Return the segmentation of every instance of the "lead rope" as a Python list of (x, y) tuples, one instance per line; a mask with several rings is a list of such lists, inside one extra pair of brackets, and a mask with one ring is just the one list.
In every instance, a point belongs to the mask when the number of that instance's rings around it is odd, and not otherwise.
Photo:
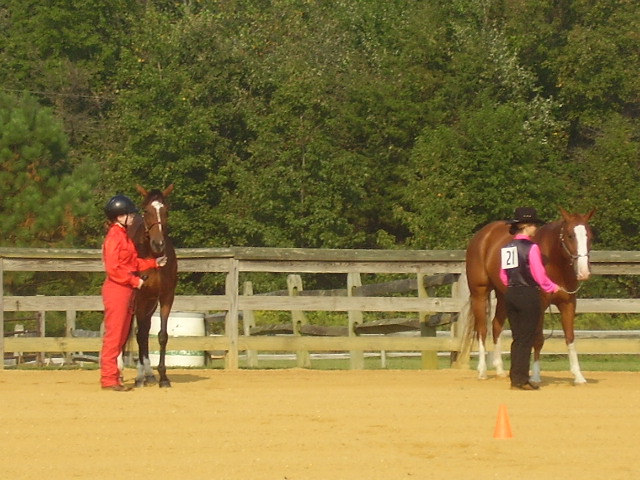
[(559, 289), (568, 294), (575, 294), (580, 290), (582, 286), (582, 282), (579, 282), (579, 284), (577, 288), (573, 291), (569, 291), (564, 288), (565, 287), (560, 286)]
[[(554, 331), (553, 327), (547, 337), (545, 337), (545, 341), (553, 336)], [(550, 316), (553, 316), (553, 312), (551, 308), (551, 304), (549, 304), (548, 307), (548, 311)]]

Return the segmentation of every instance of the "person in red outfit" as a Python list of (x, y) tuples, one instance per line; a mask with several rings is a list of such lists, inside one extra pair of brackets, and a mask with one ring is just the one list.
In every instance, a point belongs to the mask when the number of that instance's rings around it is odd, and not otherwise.
[(109, 200), (105, 207), (105, 214), (111, 223), (103, 244), (102, 253), (106, 274), (106, 279), (102, 288), (102, 294), (104, 309), (104, 334), (100, 359), (101, 375), (101, 385), (103, 389), (117, 391), (127, 391), (131, 389), (121, 384), (118, 357), (122, 351), (131, 327), (133, 313), (134, 291), (142, 287), (144, 280), (138, 276), (137, 272), (147, 269), (161, 267), (166, 264), (166, 257), (146, 259), (139, 258), (135, 247), (127, 233), (127, 227), (131, 225), (137, 211), (135, 204), (125, 195), (116, 195)]

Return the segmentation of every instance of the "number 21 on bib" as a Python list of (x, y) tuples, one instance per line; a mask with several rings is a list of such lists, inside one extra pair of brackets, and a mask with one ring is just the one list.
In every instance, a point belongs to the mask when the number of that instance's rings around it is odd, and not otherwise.
[(517, 248), (516, 246), (508, 246), (501, 249), (501, 267), (505, 270), (519, 267)]

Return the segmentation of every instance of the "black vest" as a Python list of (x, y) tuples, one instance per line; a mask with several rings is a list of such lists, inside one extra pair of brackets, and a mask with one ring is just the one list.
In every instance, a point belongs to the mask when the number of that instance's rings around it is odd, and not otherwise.
[(508, 247), (506, 248), (515, 246), (517, 250), (518, 262), (518, 267), (510, 268), (505, 269), (508, 281), (507, 283), (508, 287), (534, 286), (538, 286), (531, 273), (529, 261), (529, 255), (533, 242), (525, 239), (515, 239), (504, 247)]

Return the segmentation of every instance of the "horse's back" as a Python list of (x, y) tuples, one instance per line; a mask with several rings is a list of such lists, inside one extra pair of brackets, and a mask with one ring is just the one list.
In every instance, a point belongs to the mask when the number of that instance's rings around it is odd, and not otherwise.
[(466, 252), (466, 270), (469, 287), (472, 294), (479, 292), (485, 293), (496, 288), (502, 288), (502, 283), (499, 278), (500, 266), (500, 249), (513, 237), (509, 233), (509, 227), (507, 223), (503, 221), (495, 221), (486, 225), (473, 235), (469, 243)]

